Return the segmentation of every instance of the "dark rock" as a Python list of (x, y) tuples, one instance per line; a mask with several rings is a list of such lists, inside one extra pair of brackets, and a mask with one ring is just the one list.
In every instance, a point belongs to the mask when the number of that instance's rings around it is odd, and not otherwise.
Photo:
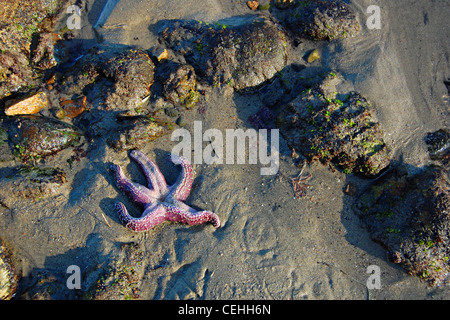
[(427, 281), (433, 286), (442, 284), (445, 280), (450, 271), (450, 186), (447, 169), (440, 167), (430, 166), (414, 176), (409, 176), (405, 167), (398, 167), (389, 172), (374, 183), (370, 190), (358, 199), (356, 207), (359, 215), (366, 225), (372, 239), (387, 248), (392, 262), (402, 264), (406, 271)]
[(52, 68), (58, 64), (55, 58), (55, 45), (58, 40), (62, 40), (59, 34), (50, 32), (44, 32), (39, 34), (39, 38), (36, 47), (32, 49), (31, 56), (31, 61), (35, 68), (43, 70)]
[(80, 142), (82, 134), (77, 128), (64, 122), (59, 121), (55, 119), (45, 117), (28, 115), (12, 118), (9, 124), (8, 129), (9, 142), (13, 150), (15, 155), (24, 161), (47, 156), (62, 150), (70, 146), (75, 146)]
[(11, 256), (4, 244), (0, 239), (0, 300), (8, 300), (14, 297), (17, 287), (18, 282), (18, 278), (15, 267), (11, 259)]
[(131, 115), (137, 115), (141, 113), (141, 107), (150, 92), (150, 88), (154, 80), (154, 65), (149, 55), (142, 50), (126, 47), (105, 46), (97, 48), (93, 48), (87, 54), (82, 57), (70, 68), (65, 72), (66, 76), (63, 80), (63, 90), (66, 94), (83, 95), (88, 95), (90, 91), (97, 90), (97, 94), (101, 97), (101, 109), (116, 111), (127, 111)]
[(450, 132), (446, 129), (441, 129), (432, 133), (428, 133), (425, 138), (425, 142), (426, 142), (428, 146), (428, 150), (431, 159), (436, 160), (442, 160), (446, 163), (448, 163), (450, 154)]
[(339, 76), (331, 72), (325, 78), (322, 82), (306, 90), (290, 103), (281, 107), (276, 119), (275, 123), (290, 146), (304, 155), (310, 160), (318, 159), (325, 163), (331, 160), (343, 168), (345, 173), (353, 172), (368, 177), (373, 177), (389, 166), (388, 150), (383, 140), (380, 125), (372, 114), (370, 103), (356, 92), (348, 92), (338, 88), (345, 88), (345, 81)]
[(0, 57), (0, 99), (16, 92), (26, 92), (32, 87), (38, 84), (38, 76), (29, 60), (33, 37), (38, 33), (45, 30), (47, 26), (51, 26), (53, 23), (45, 23), (51, 21), (53, 16), (65, 5), (64, 1), (58, 0), (37, 0), (33, 1), (23, 0), (15, 1), (3, 1), (1, 6), (0, 15), (0, 46), (1, 50)]
[(166, 76), (164, 76), (162, 80), (163, 88), (162, 93), (165, 98), (174, 104), (179, 106), (183, 106), (189, 109), (195, 106), (200, 98), (200, 94), (197, 89), (196, 75), (193, 67), (185, 64), (184, 65), (174, 64)]
[(58, 168), (41, 168), (28, 166), (17, 169), (13, 175), (0, 180), (0, 187), (2, 191), (0, 195), (0, 202), (5, 206), (9, 208), (13, 208), (16, 201), (23, 202), (26, 198), (34, 201), (48, 197), (59, 193), (61, 185), (66, 182), (66, 176), (65, 172)]
[(159, 34), (161, 39), (172, 49), (185, 57), (187, 62), (193, 66), (198, 76), (209, 85), (218, 86), (224, 84), (232, 85), (235, 89), (240, 90), (257, 86), (270, 79), (285, 66), (287, 57), (288, 43), (284, 33), (277, 25), (267, 18), (260, 16), (251, 15), (234, 17), (217, 23), (210, 24), (199, 21), (186, 21), (180, 20), (168, 21), (162, 28)]
[(34, 78), (34, 73), (30, 67), (28, 59), (22, 53), (5, 51), (5, 52), (0, 53), (0, 99), (8, 96), (12, 93), (19, 91), (20, 89), (29, 87), (37, 84), (37, 82)]
[(172, 129), (172, 125), (165, 123), (160, 123), (149, 118), (143, 117), (138, 117), (128, 120), (124, 120), (122, 125), (110, 135), (107, 141), (108, 144), (117, 151), (121, 151), (141, 148), (145, 144), (154, 140), (167, 133)]
[(339, 0), (324, 1), (320, 0), (305, 0), (299, 1), (289, 9), (282, 12), (274, 12), (274, 14), (280, 18), (281, 22), (287, 26), (295, 35), (315, 40), (329, 40), (354, 36), (359, 32), (360, 28), (356, 14), (353, 9), (343, 1)]

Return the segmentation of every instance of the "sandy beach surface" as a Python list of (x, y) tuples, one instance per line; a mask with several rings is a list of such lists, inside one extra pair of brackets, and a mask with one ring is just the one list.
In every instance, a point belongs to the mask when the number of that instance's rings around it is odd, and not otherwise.
[[(69, 166), (67, 159), (74, 151), (66, 149), (53, 156), (51, 161), (66, 172), (68, 182), (57, 195), (44, 199), (20, 202), (12, 209), (0, 209), (0, 234), (13, 254), (16, 267), (21, 275), (16, 298), (25, 298), (41, 274), (53, 274), (53, 281), (65, 286), (68, 265), (80, 266), (81, 274), (81, 290), (68, 290), (61, 298), (76, 299), (97, 281), (102, 271), (122, 254), (124, 243), (138, 244), (141, 277), (138, 282), (139, 299), (450, 299), (450, 287), (446, 284), (432, 288), (418, 278), (408, 275), (401, 267), (390, 262), (385, 249), (373, 241), (353, 209), (355, 198), (343, 192), (350, 181), (361, 194), (373, 181), (315, 162), (306, 165), (303, 174), (311, 174), (305, 196), (296, 199), (288, 177), (295, 177), (302, 168), (295, 165), (286, 141), (280, 136), (280, 175), (260, 175), (262, 165), (238, 164), (196, 164), (193, 188), (186, 202), (193, 207), (215, 212), (223, 223), (217, 230), (210, 224), (193, 226), (166, 222), (146, 232), (136, 233), (126, 229), (120, 222), (113, 203), (121, 200), (135, 216), (141, 212), (116, 186), (110, 167), (112, 163), (120, 165), (133, 181), (145, 183), (142, 172), (126, 151), (116, 152), (101, 139), (95, 142), (87, 156)], [(447, 0), (352, 0), (349, 5), (358, 13), (361, 29), (358, 37), (329, 41), (305, 41), (289, 50), (287, 66), (297, 62), (309, 68), (327, 67), (344, 75), (351, 85), (375, 106), (376, 116), (383, 127), (384, 140), (391, 148), (391, 163), (405, 162), (414, 172), (430, 162), (424, 138), (426, 134), (448, 126), (449, 97), (444, 81), (450, 78), (450, 27), (448, 23), (450, 4)], [(159, 21), (170, 19), (193, 19), (210, 22), (244, 14), (255, 14), (243, 0), (204, 0), (200, 6), (199, 1), (152, 0), (80, 1), (82, 25), (71, 41), (78, 41), (86, 49), (99, 41), (135, 46), (150, 51), (159, 45), (156, 31)], [(194, 131), (194, 121), (201, 121), (203, 131), (214, 128), (223, 132), (227, 129), (252, 128), (248, 118), (264, 105), (258, 94), (239, 94), (226, 86), (210, 89), (203, 99), (202, 112), (193, 111), (187, 114), (185, 130)], [(177, 143), (171, 140), (169, 134), (145, 145), (141, 150), (157, 163), (169, 183), (174, 183), (180, 171), (166, 157)], [(365, 22), (370, 15), (366, 12), (368, 5), (378, 5), (381, 11), (381, 29), (368, 29)], [(367, 288), (368, 266), (378, 266), (381, 272), (381, 289)], [(310, 64), (304, 60), (305, 52), (318, 48), (322, 58)], [(0, 172), (9, 173), (10, 163), (0, 163)]]

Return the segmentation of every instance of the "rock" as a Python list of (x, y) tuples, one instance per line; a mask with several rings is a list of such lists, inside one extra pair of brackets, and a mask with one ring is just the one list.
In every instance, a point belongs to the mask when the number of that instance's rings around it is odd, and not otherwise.
[(111, 134), (107, 141), (108, 145), (115, 149), (115, 151), (121, 151), (141, 148), (145, 144), (152, 141), (169, 132), (173, 127), (169, 124), (159, 123), (149, 118), (143, 117), (137, 117), (129, 120), (125, 120), (121, 126)]
[(355, 207), (359, 216), (365, 224), (372, 239), (387, 248), (392, 262), (401, 264), (408, 273), (419, 277), (433, 286), (437, 286), (443, 283), (450, 273), (450, 201), (448, 172), (445, 168), (436, 166), (426, 166), (422, 172), (412, 176), (408, 175), (406, 166), (401, 166), (392, 170), (375, 182), (369, 190), (358, 199)]
[(35, 80), (34, 73), (30, 67), (27, 58), (22, 53), (5, 51), (5, 52), (0, 53), (0, 99), (8, 96), (14, 92), (18, 92), (22, 89), (36, 85), (37, 81)]
[(8, 134), (8, 126), (3, 119), (0, 118), (0, 162), (6, 161), (10, 161), (14, 159), (14, 156), (12, 151), (9, 145)]
[(320, 59), (320, 55), (318, 49), (313, 50), (310, 54), (309, 52), (309, 54), (306, 60), (307, 60), (308, 63), (311, 63), (317, 60), (318, 59)]
[(39, 92), (19, 101), (15, 100), (10, 100), (6, 102), (5, 114), (9, 116), (18, 115), (22, 115), (33, 114), (37, 113), (42, 110), (48, 106), (48, 99), (45, 92)]
[(58, 168), (40, 168), (32, 166), (20, 167), (15, 171), (14, 175), (0, 180), (0, 188), (4, 191), (0, 196), (0, 202), (8, 208), (13, 208), (16, 201), (23, 202), (26, 198), (35, 201), (51, 196), (56, 195), (60, 192), (60, 188), (66, 181), (66, 175), (64, 171)]
[(159, 48), (155, 50), (154, 55), (158, 62), (160, 62), (169, 58), (169, 54), (167, 49), (163, 48)]
[(86, 109), (86, 103), (87, 97), (85, 96), (81, 96), (81, 97), (74, 99), (64, 100), (60, 101), (60, 103), (61, 109), (57, 111), (56, 115), (58, 119), (63, 119), (65, 118), (72, 119), (78, 116), (83, 113)]
[(286, 65), (288, 46), (288, 41), (283, 31), (269, 19), (262, 16), (250, 15), (248, 16), (238, 16), (222, 20), (218, 23), (206, 23), (199, 21), (172, 20), (165, 23), (159, 33), (160, 39), (177, 53), (183, 55), (188, 63), (193, 66), (198, 77), (208, 85), (217, 86), (224, 84), (229, 84), (237, 90), (250, 89), (260, 85), (270, 79)]
[(200, 94), (197, 89), (196, 75), (193, 67), (189, 65), (174, 64), (169, 70), (168, 74), (163, 75), (162, 79), (163, 88), (162, 93), (165, 98), (174, 104), (179, 106), (183, 106), (189, 109), (195, 106), (200, 98)]
[(37, 0), (33, 1), (23, 0), (15, 1), (3, 1), (0, 12), (0, 46), (1, 50), (0, 57), (0, 99), (8, 96), (12, 93), (19, 92), (27, 92), (30, 88), (38, 84), (39, 76), (33, 69), (33, 64), (29, 60), (31, 54), (33, 38), (40, 32), (46, 32), (53, 24), (58, 13), (66, 3), (60, 0)]
[(45, 117), (28, 115), (14, 118), (10, 121), (8, 128), (8, 135), (10, 144), (12, 147), (15, 155), (24, 161), (47, 156), (62, 150), (70, 146), (75, 146), (80, 142), (82, 134), (77, 128), (73, 126), (55, 119)]
[(340, 38), (345, 38), (355, 36), (360, 30), (360, 26), (358, 22), (356, 14), (350, 6), (343, 1), (339, 0), (324, 1), (320, 0), (312, 1), (309, 0), (299, 1), (282, 15), (278, 15), (276, 11), (274, 14), (280, 17), (281, 23), (285, 24), (297, 36), (309, 38), (315, 40), (330, 40)]
[(57, 62), (55, 58), (55, 49), (54, 47), (57, 41), (62, 39), (59, 34), (51, 32), (44, 32), (39, 35), (38, 42), (31, 54), (31, 61), (34, 67), (41, 70), (49, 69), (57, 65)]
[(445, 164), (448, 163), (450, 155), (450, 132), (446, 129), (441, 129), (432, 133), (428, 133), (425, 138), (425, 142), (427, 143), (428, 147), (428, 151), (431, 159), (436, 160), (443, 160)]
[(7, 250), (4, 243), (0, 239), (0, 300), (10, 300), (15, 294), (17, 287), (18, 278), (14, 264), (12, 262), (10, 255)]
[(247, 5), (250, 9), (254, 11), (258, 9), (259, 4), (258, 1), (247, 1)]
[(294, 4), (294, 0), (274, 0), (273, 2), (276, 8), (280, 9), (284, 9), (288, 8)]
[(121, 245), (121, 250), (116, 258), (114, 257), (104, 272), (103, 271), (95, 283), (83, 294), (83, 299), (94, 300), (125, 300), (138, 299), (140, 296), (140, 288), (145, 271), (145, 267), (143, 262), (144, 252), (137, 243), (127, 243)]
[(155, 67), (149, 55), (143, 50), (120, 46), (107, 46), (98, 47), (91, 49), (87, 54), (83, 56), (70, 68), (66, 71), (62, 89), (66, 94), (85, 95), (98, 95), (102, 103), (95, 107), (113, 111), (126, 111), (131, 115), (138, 115), (141, 106), (150, 92), (150, 88), (154, 80), (154, 71)]
[(371, 112), (371, 105), (366, 99), (356, 92), (339, 91), (341, 87), (345, 88), (346, 81), (331, 71), (322, 82), (304, 91), (290, 103), (281, 107), (275, 121), (276, 125), (280, 128), (280, 132), (291, 147), (300, 152), (310, 160), (318, 159), (324, 163), (331, 161), (342, 167), (345, 173), (353, 172), (368, 177), (374, 177), (389, 166), (388, 150), (384, 142), (380, 126)]

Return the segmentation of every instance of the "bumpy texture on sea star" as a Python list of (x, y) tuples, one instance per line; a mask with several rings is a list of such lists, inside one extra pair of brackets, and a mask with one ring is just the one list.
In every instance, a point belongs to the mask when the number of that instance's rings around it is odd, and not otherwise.
[(137, 150), (132, 150), (130, 155), (141, 167), (147, 180), (148, 188), (130, 180), (125, 176), (120, 166), (112, 164), (111, 168), (114, 172), (117, 185), (123, 191), (136, 203), (144, 208), (144, 211), (140, 218), (135, 218), (130, 215), (123, 203), (117, 202), (115, 206), (118, 212), (121, 222), (128, 228), (134, 231), (146, 231), (166, 220), (186, 223), (192, 225), (205, 223), (210, 221), (216, 229), (221, 226), (219, 218), (215, 213), (208, 211), (198, 211), (194, 209), (182, 202), (188, 197), (193, 180), (193, 173), (191, 165), (185, 158), (173, 155), (171, 157), (172, 163), (182, 165), (182, 171), (176, 182), (172, 186), (167, 185), (165, 178), (154, 162), (141, 152)]

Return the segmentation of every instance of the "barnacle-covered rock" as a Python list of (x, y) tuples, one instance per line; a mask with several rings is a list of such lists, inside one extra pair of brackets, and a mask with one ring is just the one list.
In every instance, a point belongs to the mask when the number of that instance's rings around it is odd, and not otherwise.
[(289, 145), (310, 159), (318, 159), (324, 162), (332, 161), (342, 167), (346, 173), (352, 172), (369, 177), (376, 176), (389, 165), (388, 151), (383, 139), (380, 125), (371, 112), (371, 105), (366, 99), (356, 92), (338, 92), (338, 87), (342, 86), (344, 80), (331, 71), (322, 82), (304, 91), (295, 99), (286, 105), (282, 106), (276, 119), (276, 123)]
[(284, 33), (276, 24), (262, 16), (250, 15), (248, 16), (239, 16), (223, 20), (219, 23), (206, 23), (199, 21), (191, 21), (175, 20), (166, 22), (159, 33), (161, 39), (172, 49), (185, 56), (187, 62), (193, 66), (198, 76), (208, 84), (216, 86), (224, 84), (232, 85), (235, 89), (240, 90), (257, 86), (271, 78), (286, 65), (288, 43)]
[(149, 118), (145, 117), (133, 117), (132, 119), (123, 121), (122, 125), (110, 135), (107, 141), (108, 145), (115, 149), (117, 151), (121, 151), (140, 148), (145, 144), (154, 140), (170, 131), (172, 127), (170, 124), (160, 123)]
[(30, 159), (48, 156), (64, 149), (70, 146), (75, 146), (80, 142), (82, 134), (77, 128), (69, 124), (51, 118), (29, 115), (13, 118), (10, 122), (8, 128), (8, 135), (10, 144), (14, 151), (15, 155), (25, 161)]
[(275, 15), (279, 15), (281, 22), (297, 35), (315, 40), (330, 40), (338, 38), (345, 38), (350, 36), (354, 36), (359, 32), (360, 28), (356, 14), (352, 8), (342, 0), (303, 0), (295, 2), (295, 5), (282, 12), (274, 12)]
[(7, 300), (11, 299), (14, 295), (16, 291), (18, 278), (15, 267), (7, 250), (3, 242), (0, 239), (0, 300)]
[(356, 207), (358, 214), (365, 224), (372, 239), (387, 248), (392, 262), (401, 264), (407, 272), (428, 281), (430, 285), (435, 286), (442, 284), (450, 273), (450, 186), (448, 172), (445, 168), (436, 166), (425, 167), (423, 171), (412, 176), (408, 174), (407, 167), (401, 166), (389, 172), (374, 183), (371, 188), (358, 199)]
[(70, 68), (66, 72), (66, 76), (63, 80), (63, 89), (66, 94), (87, 95), (91, 91), (98, 87), (102, 102), (102, 106), (107, 110), (122, 111), (129, 111), (130, 115), (138, 115), (137, 109), (138, 109), (150, 92), (150, 88), (154, 80), (154, 65), (148, 54), (142, 50), (119, 46), (105, 46), (91, 49), (87, 54), (83, 56)]

